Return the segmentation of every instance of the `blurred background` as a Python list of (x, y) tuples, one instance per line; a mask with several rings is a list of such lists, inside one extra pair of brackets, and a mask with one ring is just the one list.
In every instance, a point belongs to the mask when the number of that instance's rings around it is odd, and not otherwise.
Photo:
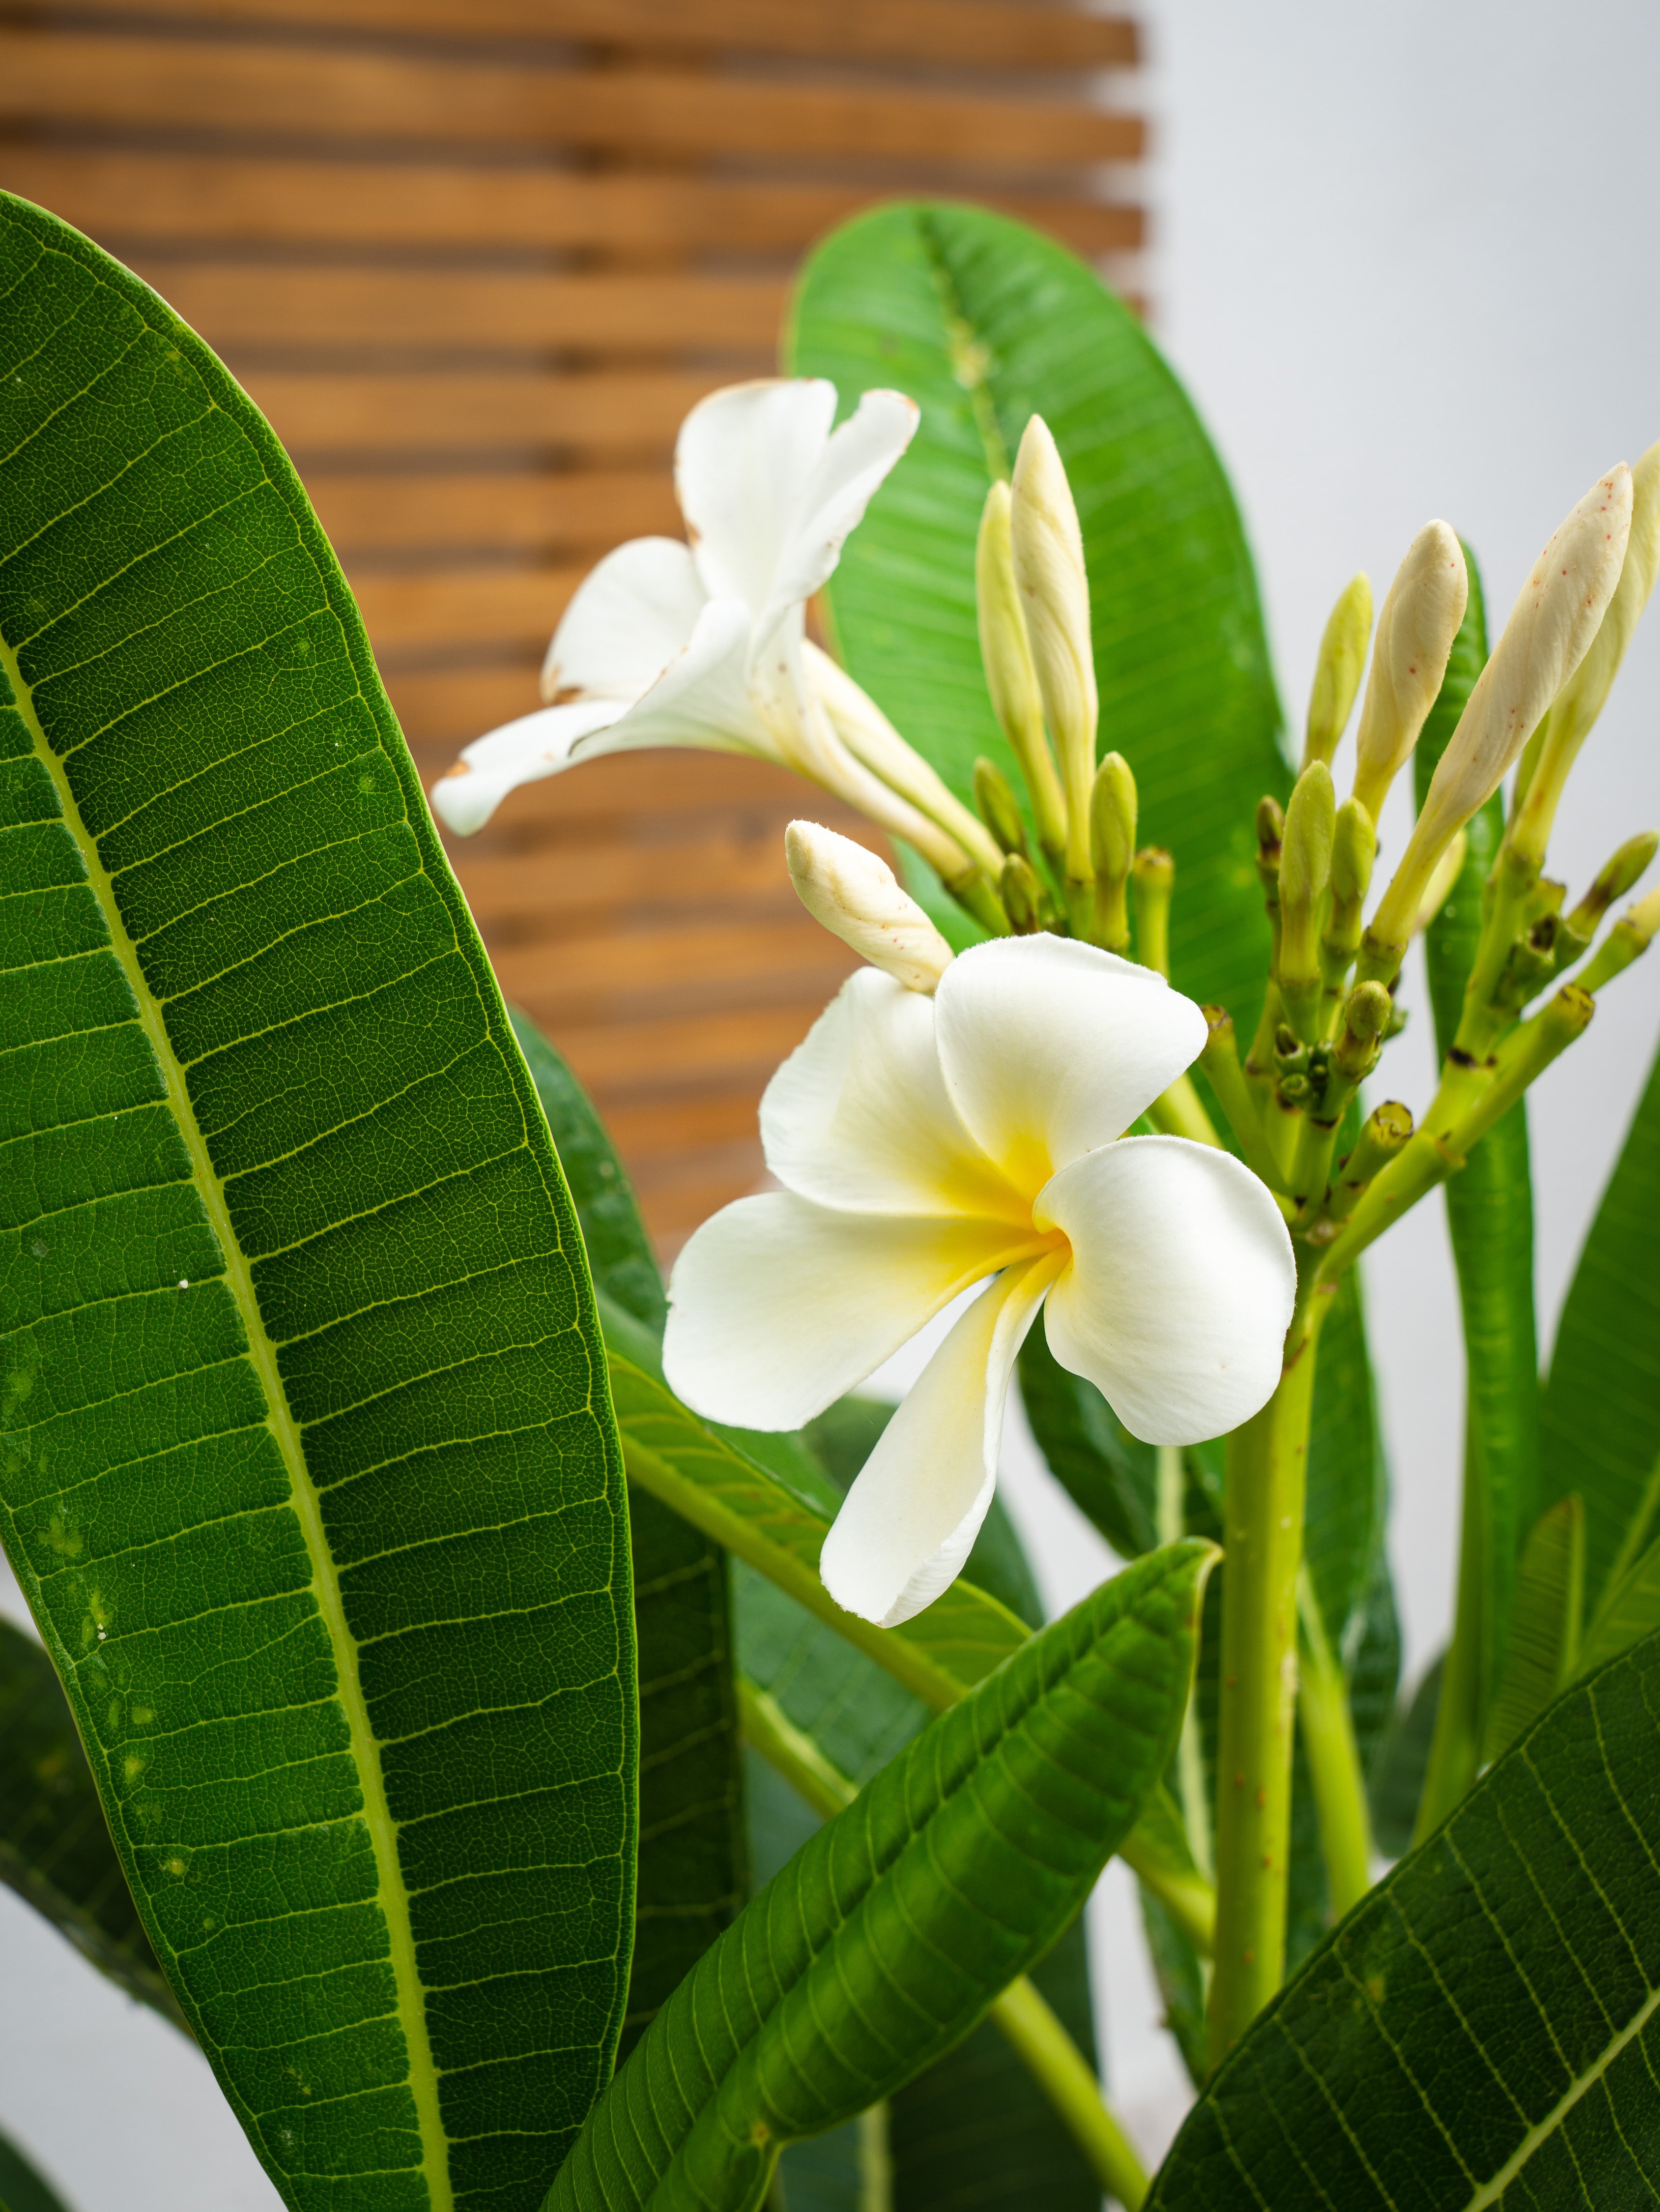
[[(1331, 9), (1311, 0), (1147, 0), (1130, 13), (1081, 13), (1045, 0), (96, 0), (0, 12), (0, 183), (51, 207), (136, 268), (221, 352), (288, 442), (348, 568), (415, 756), (429, 781), (470, 737), (535, 704), (536, 666), (563, 602), (593, 559), (624, 537), (678, 528), (667, 464), (676, 426), (702, 391), (769, 368), (791, 271), (808, 242), (843, 216), (898, 190), (974, 197), (1045, 226), (1140, 302), (1215, 438), (1244, 508), (1293, 730), (1330, 603), (1357, 567), (1381, 590), (1416, 527), (1439, 514), (1472, 544), (1499, 618), (1548, 531), (1598, 472), (1660, 436), (1660, 317), (1643, 243), (1660, 228), (1660, 14), (1640, 0), (1400, 0), (1388, 11)], [(615, 1131), (664, 1254), (760, 1172), (754, 1102), (848, 964), (796, 906), (781, 863), (781, 825), (801, 810), (855, 828), (781, 772), (706, 754), (603, 762), (519, 794), (454, 859), (506, 988), (564, 1048)], [(54, 1933), (0, 1888), (0, 2118), (88, 2212), (253, 2212), (276, 2203), (199, 2058), (169, 2029), (70, 1960)], [(1366, 1285), (1396, 1492), (1393, 1554), (1411, 1675), (1439, 1648), (1450, 1616), (1463, 1418), (1457, 1313), (1439, 1200), (1370, 1256)], [(1538, 1285), (1544, 1342), (1660, 1028), (1660, 961), (1634, 969), (1534, 1095)], [(1660, 636), (1651, 617), (1564, 804), (1552, 866), (1578, 888), (1622, 837), (1660, 820)], [(1152, 2155), (1180, 2118), (1182, 2082), (1142, 1960), (1132, 1898), (1112, 1869), (1094, 1911), (1098, 1990), (1112, 2092)], [(1109, 1561), (1011, 1422), (1007, 1486), (1055, 1607), (1091, 1588)], [(1430, 1089), (1426, 1000), (1413, 980), (1414, 1024), (1390, 1054), (1388, 1090), (1421, 1105)]]

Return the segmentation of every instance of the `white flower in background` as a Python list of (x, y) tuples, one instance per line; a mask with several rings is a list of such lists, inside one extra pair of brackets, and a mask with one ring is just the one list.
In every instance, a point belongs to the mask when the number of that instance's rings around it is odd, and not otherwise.
[(1148, 1442), (1183, 1444), (1223, 1433), (1259, 1409), (1275, 1387), (1294, 1295), (1295, 1267), (1285, 1224), (1266, 1187), (1229, 1154), (1178, 1138), (1121, 1134), (1198, 1054), (1208, 1034), (1203, 1013), (1155, 973), (1087, 945), (1040, 934), (980, 945), (951, 963), (930, 997), (873, 968), (857, 971), (766, 1090), (760, 1120), (767, 1164), (784, 1188), (730, 1205), (693, 1235), (674, 1270), (664, 1358), (669, 1386), (706, 1417), (763, 1429), (795, 1428), (861, 1382), (964, 1290), (985, 1283), (926, 1366), (851, 1490), (824, 1547), (821, 1572), (833, 1596), (849, 1611), (890, 1626), (919, 1612), (959, 1573), (992, 1496), (1006, 1395), (1018, 1347), (1042, 1306), (1056, 1358), (1098, 1385), (1131, 1431)]
[[(863, 692), (805, 641), (805, 604), (834, 571), (844, 541), (912, 439), (919, 416), (915, 402), (894, 391), (867, 391), (850, 419), (833, 429), (837, 392), (824, 380), (766, 380), (727, 388), (699, 403), (684, 422), (676, 444), (676, 483), (690, 544), (660, 537), (629, 541), (603, 559), (578, 590), (554, 635), (542, 673), (544, 707), (471, 743), (432, 793), (433, 809), (454, 832), (475, 833), (511, 790), (611, 750), (687, 745), (743, 753), (782, 763), (833, 791), (919, 850), (948, 883), (1002, 859), (981, 825), (885, 722)], [(888, 764), (860, 756), (889, 739), (909, 771), (896, 793)]]

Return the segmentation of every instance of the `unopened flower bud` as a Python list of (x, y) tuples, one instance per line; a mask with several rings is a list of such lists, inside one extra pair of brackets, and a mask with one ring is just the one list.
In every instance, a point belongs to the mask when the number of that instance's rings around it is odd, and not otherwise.
[(1356, 574), (1341, 594), (1325, 627), (1311, 693), (1302, 765), (1318, 759), (1329, 765), (1350, 716), (1360, 680), (1372, 618), (1372, 595), (1369, 579), (1364, 572)]
[(1351, 797), (1336, 808), (1330, 868), (1330, 880), (1334, 904), (1359, 907), (1368, 891), (1377, 848), (1376, 832), (1371, 816), (1362, 804)]
[(792, 882), (803, 903), (815, 918), (861, 956), (913, 990), (931, 994), (954, 957), (951, 948), (920, 907), (899, 885), (891, 869), (878, 856), (839, 834), (810, 822), (795, 821), (785, 830), (786, 856)]
[(1617, 585), (1590, 647), (1550, 704), (1511, 841), (1534, 866), (1542, 866), (1557, 804), (1577, 754), (1601, 713), (1660, 568), (1660, 446), (1651, 447), (1632, 471), (1632, 508), (1629, 536)]
[(1096, 877), (1096, 896), (1092, 935), (1094, 942), (1109, 950), (1120, 950), (1129, 935), (1126, 890), (1136, 852), (1138, 797), (1133, 773), (1121, 754), (1107, 753), (1097, 770), (1092, 791), (1090, 811), (1092, 856)]
[(998, 887), (1012, 932), (1016, 935), (1033, 934), (1042, 927), (1042, 887), (1028, 860), (1021, 854), (1011, 853), (1005, 860)]
[(1338, 1072), (1347, 1081), (1357, 1081), (1367, 1073), (1377, 1058), (1379, 1042), (1386, 1033), (1394, 1011), (1390, 993), (1380, 983), (1371, 981), (1357, 984), (1345, 1005), (1342, 1027), (1333, 1053)]
[(1279, 985), (1287, 1018), (1300, 1036), (1312, 1044), (1321, 988), (1318, 944), (1322, 903), (1330, 883), (1336, 824), (1335, 793), (1330, 770), (1322, 760), (1311, 763), (1300, 775), (1286, 811), (1279, 873), (1281, 917)]
[(1417, 534), (1393, 580), (1379, 615), (1372, 665), (1358, 732), (1354, 793), (1376, 822), (1390, 785), (1411, 753), (1439, 690), (1468, 600), (1468, 574), (1457, 537), (1444, 521), (1433, 520)]
[(1132, 864), (1131, 875), (1135, 902), (1137, 961), (1169, 977), (1168, 922), (1176, 865), (1171, 854), (1161, 848), (1148, 847), (1137, 854)]
[(1093, 877), (1088, 812), (1099, 711), (1081, 533), (1070, 488), (1052, 436), (1040, 416), (1029, 419), (1019, 448), (1011, 489), (1010, 526), (1014, 571), (1048, 726), (1055, 742), (1067, 807), (1066, 874), (1070, 882), (1087, 884)]
[(1538, 558), (1438, 765), (1407, 849), (1368, 932), (1366, 957), (1387, 971), (1403, 949), (1429, 878), (1453, 836), (1496, 790), (1546, 709), (1584, 658), (1612, 598), (1624, 562), (1632, 511), (1631, 471), (1622, 463), (1593, 486), (1555, 532)]
[(1019, 761), (1031, 800), (1040, 845), (1058, 865), (1063, 855), (1066, 839), (1065, 803), (1045, 727), (1043, 704), (1014, 569), (1011, 533), (1011, 497), (1009, 486), (1001, 481), (992, 483), (983, 510), (977, 548), (976, 573), (979, 639), (988, 689), (997, 719)]
[(1563, 920), (1563, 934), (1573, 942), (1566, 949), (1566, 957), (1575, 958), (1593, 935), (1614, 901), (1632, 889), (1645, 872), (1660, 848), (1660, 835), (1648, 830), (1626, 842), (1605, 864), (1584, 897)]
[(1425, 888), (1414, 919), (1413, 927), (1415, 933), (1427, 930), (1451, 895), (1464, 864), (1468, 846), (1467, 831), (1461, 828), (1439, 859)]
[(982, 820), (1003, 854), (1027, 853), (1025, 826), (1014, 790), (1002, 769), (990, 759), (981, 756), (975, 763), (972, 782), (975, 805)]

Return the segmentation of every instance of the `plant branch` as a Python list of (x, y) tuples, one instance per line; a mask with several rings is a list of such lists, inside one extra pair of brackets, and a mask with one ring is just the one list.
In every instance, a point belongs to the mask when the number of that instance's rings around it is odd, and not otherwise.
[(1300, 1632), (1299, 1693), (1302, 1739), (1316, 1803), (1323, 1851), (1334, 1913), (1341, 1920), (1370, 1889), (1372, 1848), (1368, 1804), (1354, 1735), (1346, 1674), (1329, 1641), (1306, 1566), (1300, 1577), (1298, 1595)]

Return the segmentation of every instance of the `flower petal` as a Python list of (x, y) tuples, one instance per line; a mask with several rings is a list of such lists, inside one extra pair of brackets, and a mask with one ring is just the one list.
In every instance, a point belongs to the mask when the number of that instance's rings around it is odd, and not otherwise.
[(687, 645), (633, 704), (626, 708), (606, 729), (573, 746), (573, 758), (592, 757), (602, 752), (647, 747), (687, 745), (777, 757), (766, 727), (757, 714), (746, 682), (745, 664), (749, 624), (747, 609), (728, 599), (705, 603)]
[(824, 379), (767, 379), (718, 390), (694, 406), (682, 425), (676, 452), (676, 483), (697, 568), (710, 597), (741, 599), (755, 616), (769, 600), (784, 550), (792, 541), (804, 491), (826, 451), (836, 408), (835, 387)]
[(990, 1504), (995, 1482), (1007, 1392), (1015, 1356), (1064, 1255), (1051, 1254), (1002, 1274), (960, 1317), (893, 1418), (851, 1489), (821, 1550), (821, 1575), (829, 1593), (843, 1608), (886, 1627), (907, 1620), (933, 1601), (959, 1574)]
[(764, 1430), (797, 1427), (866, 1377), (960, 1291), (1032, 1249), (1032, 1232), (975, 1221), (859, 1215), (821, 1208), (788, 1192), (738, 1200), (701, 1226), (683, 1248), (672, 1274), (663, 1358), (669, 1387), (706, 1418)]
[(1072, 1247), (1071, 1264), (1055, 1285), (1045, 1317), (1050, 1345), (1060, 1364), (1094, 1382), (1133, 1434), (1149, 1443), (1186, 1444), (1224, 1434), (1259, 1410), (1276, 1387), (1295, 1295), (1296, 1267), (1286, 1226), (1267, 1188), (1232, 1155), (1178, 1138), (1154, 1136), (1124, 1139), (1063, 1167), (1039, 1195), (1035, 1218), (1065, 1231)]
[(656, 537), (627, 542), (601, 560), (577, 590), (554, 633), (542, 670), (542, 696), (552, 705), (573, 698), (633, 701), (643, 693), (689, 643), (706, 598), (688, 546), (676, 540)]
[(952, 963), (936, 993), (939, 1049), (948, 1087), (971, 1133), (1013, 1181), (1033, 1194), (1057, 1169), (1119, 1136), (1196, 1057), (1207, 1042), (1207, 1024), (1197, 1006), (1171, 988), (1157, 973), (1087, 945), (1042, 933), (974, 946)]
[(768, 1167), (788, 1188), (827, 1207), (888, 1214), (990, 1215), (1030, 1230), (1030, 1205), (996, 1170), (969, 1136), (946, 1091), (936, 1047), (934, 1000), (872, 967), (852, 975), (804, 1042), (773, 1075), (761, 1102), (760, 1127)]
[(833, 431), (803, 488), (785, 541), (780, 545), (768, 595), (757, 610), (756, 650), (761, 649), (772, 630), (791, 608), (803, 603), (825, 583), (836, 567), (845, 538), (862, 519), (871, 497), (905, 452), (919, 422), (920, 410), (914, 399), (894, 391), (870, 390), (863, 393), (853, 414)]
[(579, 739), (614, 722), (620, 710), (615, 702), (600, 700), (542, 708), (501, 726), (467, 745), (456, 763), (433, 785), (430, 796), (434, 812), (456, 834), (469, 836), (482, 828), (503, 798), (519, 786), (551, 776), (571, 764), (572, 749)]

